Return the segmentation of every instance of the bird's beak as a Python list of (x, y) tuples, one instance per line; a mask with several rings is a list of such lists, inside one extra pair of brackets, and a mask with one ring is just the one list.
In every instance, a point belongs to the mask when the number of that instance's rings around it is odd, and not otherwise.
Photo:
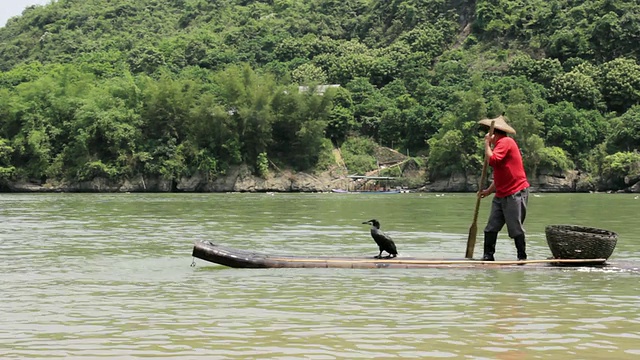
[(371, 224), (369, 222), (365, 221), (366, 222), (362, 222), (362, 224)]

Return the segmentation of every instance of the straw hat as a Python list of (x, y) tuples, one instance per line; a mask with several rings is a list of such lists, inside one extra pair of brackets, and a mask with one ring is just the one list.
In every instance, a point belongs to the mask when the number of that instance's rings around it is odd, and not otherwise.
[(498, 129), (510, 134), (516, 134), (516, 130), (511, 127), (511, 126), (507, 124), (506, 119), (504, 116), (505, 115), (501, 115), (497, 117), (492, 119), (485, 119), (478, 121), (478, 123), (485, 126), (490, 127), (491, 123), (491, 121), (495, 121), (494, 128)]

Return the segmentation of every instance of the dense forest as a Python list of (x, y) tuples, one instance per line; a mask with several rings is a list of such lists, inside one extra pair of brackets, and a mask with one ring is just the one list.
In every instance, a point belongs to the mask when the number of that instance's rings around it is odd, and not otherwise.
[(231, 165), (248, 164), (262, 177), (274, 166), (312, 172), (327, 169), (334, 161), (330, 151), (339, 146), (349, 171), (362, 173), (377, 166), (372, 153), (376, 143), (422, 159), (431, 179), (480, 172), (483, 154), (477, 120), (505, 113), (515, 128), (529, 175), (578, 169), (593, 189), (622, 189), (625, 176), (640, 174), (640, 4), (635, 0), (284, 0), (253, 1), (243, 0), (56, 0), (45, 6), (31, 6), (0, 29), (0, 182), (18, 179), (83, 181), (97, 176), (116, 179), (142, 174), (170, 179), (201, 174), (210, 177), (221, 176)]

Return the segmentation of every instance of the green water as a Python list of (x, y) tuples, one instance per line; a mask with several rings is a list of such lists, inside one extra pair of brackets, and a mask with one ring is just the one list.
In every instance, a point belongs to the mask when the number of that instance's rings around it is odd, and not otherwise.
[[(600, 270), (479, 269), (385, 269), (363, 270), (341, 269), (230, 269), (196, 259), (196, 267), (190, 267), (193, 240), (208, 240), (232, 247), (281, 254), (316, 255), (376, 255), (377, 249), (361, 222), (375, 217), (395, 240), (401, 257), (463, 258), (475, 200), (472, 194), (403, 194), (389, 195), (311, 194), (0, 194), (0, 358), (55, 358), (306, 359), (437, 358), (460, 359), (636, 359), (640, 354), (640, 312), (639, 273)], [(531, 194), (526, 226), (530, 259), (550, 257), (543, 232), (546, 224), (579, 224), (617, 231), (621, 236), (611, 260), (640, 264), (640, 200), (633, 195), (595, 194)], [(502, 233), (497, 246), (497, 259), (515, 259), (515, 247)], [(489, 201), (484, 199), (480, 214), (480, 231), (488, 214)], [(481, 256), (481, 240), (479, 236), (475, 254)]]

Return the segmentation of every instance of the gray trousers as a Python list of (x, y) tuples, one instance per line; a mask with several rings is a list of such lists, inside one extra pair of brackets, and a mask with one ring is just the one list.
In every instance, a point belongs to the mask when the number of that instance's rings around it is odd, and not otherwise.
[(506, 223), (509, 237), (514, 238), (525, 233), (523, 226), (525, 219), (529, 193), (529, 189), (527, 188), (512, 195), (503, 198), (493, 197), (491, 211), (488, 222), (484, 230), (486, 232), (493, 232), (498, 233)]

